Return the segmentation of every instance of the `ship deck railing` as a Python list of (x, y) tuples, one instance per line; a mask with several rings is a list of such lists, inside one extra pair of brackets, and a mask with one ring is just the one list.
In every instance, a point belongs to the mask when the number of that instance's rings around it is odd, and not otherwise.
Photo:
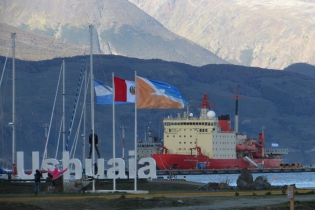
[(273, 149), (266, 149), (264, 150), (265, 154), (275, 154), (273, 155), (280, 154), (288, 154), (289, 150), (287, 149), (275, 149), (271, 148)]
[(138, 143), (138, 145), (136, 146), (141, 147), (161, 147), (162, 145), (162, 143)]

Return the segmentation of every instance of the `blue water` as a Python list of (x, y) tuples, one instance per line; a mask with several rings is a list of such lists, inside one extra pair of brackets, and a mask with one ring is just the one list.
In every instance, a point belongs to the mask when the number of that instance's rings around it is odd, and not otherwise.
[[(315, 172), (297, 172), (293, 173), (252, 173), (254, 181), (256, 177), (261, 176), (265, 176), (270, 184), (276, 186), (289, 185), (294, 184), (298, 188), (315, 188)], [(237, 186), (236, 182), (238, 177), (239, 177), (239, 174), (209, 174), (205, 175), (186, 175), (186, 180), (188, 181), (205, 183), (214, 182), (225, 182), (229, 183), (230, 186)], [(184, 175), (177, 175), (177, 178), (184, 178)]]

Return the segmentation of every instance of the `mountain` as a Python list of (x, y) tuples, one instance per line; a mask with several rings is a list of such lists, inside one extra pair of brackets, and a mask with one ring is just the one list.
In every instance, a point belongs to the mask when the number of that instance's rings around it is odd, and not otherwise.
[[(12, 45), (11, 33), (15, 33), (17, 34), (15, 42), (16, 49), (20, 49), (16, 53), (16, 58), (27, 60), (42, 60), (51, 59), (56, 57), (60, 57), (80, 55), (84, 52), (84, 48), (76, 45), (70, 44), (58, 39), (48, 36), (34, 33), (17, 28), (0, 22), (0, 55), (6, 56), (8, 52), (8, 47)], [(9, 54), (11, 58), (11, 48)]]
[[(98, 0), (88, 1), (82, 0), (72, 1), (54, 0), (56, 1), (42, 0), (14, 0), (16, 1), (3, 0), (0, 9), (0, 17), (3, 23), (28, 31), (56, 38), (64, 42), (79, 46), (83, 55), (85, 51), (90, 45), (89, 24), (93, 24), (94, 28), (93, 32), (94, 36), (93, 39), (95, 50), (102, 54), (109, 54), (148, 59), (162, 59), (168, 61), (175, 61), (200, 66), (213, 63), (222, 64), (227, 62), (200, 46), (167, 30), (164, 26), (131, 3), (126, 0)], [(56, 50), (61, 46), (51, 44), (47, 42), (41, 42), (41, 47)], [(34, 53), (33, 60), (42, 60), (44, 55), (38, 56)], [(57, 51), (54, 57), (59, 57)], [(67, 56), (73, 56), (70, 52)], [(18, 34), (24, 38), (23, 34)], [(11, 35), (7, 33), (6, 37)], [(22, 56), (21, 59), (27, 59)], [(47, 56), (46, 59), (52, 58)]]
[[(252, 137), (257, 137), (262, 127), (265, 127), (266, 144), (267, 148), (273, 142), (279, 143), (279, 148), (288, 148), (290, 153), (284, 157), (284, 163), (301, 163), (305, 166), (314, 165), (315, 152), (314, 107), (315, 100), (312, 92), (315, 88), (315, 78), (289, 71), (282, 71), (222, 64), (211, 64), (200, 67), (174, 62), (168, 62), (156, 59), (146, 60), (110, 55), (95, 55), (93, 61), (95, 78), (107, 85), (111, 86), (112, 71), (118, 77), (128, 80), (134, 80), (134, 71), (137, 71), (137, 75), (147, 78), (165, 82), (177, 87), (190, 106), (189, 110), (195, 116), (199, 116), (201, 100), (204, 93), (209, 94), (211, 102), (217, 115), (230, 114), (234, 126), (235, 103), (233, 99), (237, 83), (238, 85), (239, 95), (245, 96), (239, 99), (239, 131), (245, 132)], [(26, 162), (30, 163), (31, 151), (38, 151), (43, 154), (45, 142), (45, 130), (44, 125), (50, 122), (62, 60), (64, 59), (66, 64), (66, 127), (68, 131), (72, 116), (75, 99), (79, 85), (81, 70), (89, 67), (89, 56), (76, 56), (78, 57), (59, 58), (37, 62), (31, 61), (16, 60), (16, 151), (25, 151)], [(8, 59), (7, 68), (1, 88), (0, 146), (1, 150), (0, 154), (6, 158), (11, 158), (11, 130), (7, 123), (12, 122), (11, 93), (11, 73), (11, 59)], [(112, 152), (112, 107), (95, 105), (95, 131), (99, 137), (99, 145), (101, 156), (107, 159), (111, 158)], [(138, 119), (138, 139), (144, 140), (150, 121), (154, 131), (154, 136), (163, 137), (162, 121), (164, 117), (175, 116), (187, 110), (176, 110), (146, 109), (137, 111)], [(133, 148), (134, 136), (134, 105), (121, 105), (116, 107), (116, 136), (117, 156), (121, 156), (122, 136), (120, 126), (124, 124), (127, 128), (125, 137), (126, 151)], [(62, 110), (61, 101), (61, 86), (57, 94), (57, 98), (53, 121), (51, 126), (48, 147), (48, 157), (55, 157)], [(78, 107), (76, 116), (73, 121), (73, 127), (69, 144), (72, 148), (76, 133), (82, 134), (82, 131), (77, 131), (77, 127), (80, 120), (83, 92), (81, 92), (80, 97), (77, 101)], [(76, 158), (82, 158), (82, 136), (78, 135)], [(87, 116), (90, 116), (90, 96), (88, 95), (88, 101)], [(0, 57), (0, 66), (4, 65), (5, 57)], [(88, 117), (87, 128), (90, 128), (90, 117)]]
[(295, 0), (266, 0), (262, 1), (258, 0), (210, 0), (188, 1), (164, 0), (128, 0), (156, 19), (171, 31), (196, 43), (214, 53), (223, 59), (233, 64), (252, 66), (274, 69), (282, 69), (294, 63), (301, 63), (315, 64), (315, 53), (314, 49), (315, 43), (315, 28), (314, 24), (315, 20), (315, 1)]
[(293, 64), (284, 69), (286, 71), (296, 72), (307, 76), (314, 77), (315, 79), (315, 66), (304, 63), (295, 63), (297, 64)]

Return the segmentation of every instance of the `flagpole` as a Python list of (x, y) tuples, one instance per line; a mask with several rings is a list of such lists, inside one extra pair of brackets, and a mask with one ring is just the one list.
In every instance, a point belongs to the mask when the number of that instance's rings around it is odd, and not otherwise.
[[(12, 41), (12, 122), (8, 124), (12, 125), (12, 170), (14, 173), (15, 159), (15, 138), (16, 134), (15, 129), (15, 108), (15, 43), (16, 33), (12, 33), (11, 35)], [(45, 149), (46, 151), (46, 148)]]
[(135, 77), (136, 91), (135, 108), (135, 131), (134, 148), (134, 168), (135, 166), (134, 171), (134, 191), (137, 191), (137, 101), (138, 101), (137, 97), (138, 93), (137, 76), (137, 72), (135, 70)]
[(112, 72), (112, 76), (113, 92), (113, 112), (112, 110), (113, 114), (113, 166), (114, 170), (113, 181), (113, 189), (115, 192), (116, 188), (116, 179), (115, 175), (116, 177), (115, 160), (115, 89), (114, 76), (114, 72)]
[[(93, 25), (89, 25), (90, 31), (90, 74), (91, 74), (90, 78), (91, 98), (91, 115), (92, 139), (92, 171), (93, 177), (95, 176), (94, 155), (95, 143), (95, 139), (94, 132), (95, 134), (94, 125), (94, 91), (93, 93), (94, 85), (94, 81), (93, 66), (93, 62), (92, 43), (92, 35)], [(93, 178), (93, 184), (92, 191), (95, 192), (95, 181)]]

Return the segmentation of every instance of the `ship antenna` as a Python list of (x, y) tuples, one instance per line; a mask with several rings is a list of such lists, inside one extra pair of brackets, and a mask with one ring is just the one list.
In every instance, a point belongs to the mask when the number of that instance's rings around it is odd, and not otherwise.
[(212, 108), (215, 106), (209, 102), (208, 103), (208, 98), (209, 98), (208, 94), (205, 94), (204, 92), (203, 96), (203, 100), (201, 104), (198, 104), (198, 106), (201, 106), (201, 111), (200, 116), (201, 118), (205, 118), (207, 114), (208, 109)]
[(190, 118), (189, 117), (189, 108), (190, 106), (187, 102), (186, 108), (187, 106), (187, 110), (186, 119)]
[(203, 96), (203, 100), (201, 104), (199, 104), (197, 105), (200, 106), (201, 105), (202, 109), (214, 108), (214, 105), (209, 102), (208, 101), (209, 97), (207, 93), (206, 95), (204, 92)]
[(208, 102), (208, 98), (209, 98), (208, 94), (204, 94), (203, 96), (203, 100), (201, 106), (202, 104), (202, 108), (211, 108), (212, 107), (213, 109), (214, 106)]
[(235, 106), (235, 132), (238, 133), (238, 99), (240, 98), (244, 98), (244, 96), (239, 96), (238, 93), (238, 83), (236, 86), (236, 94), (233, 96), (230, 97), (235, 98), (235, 103), (236, 101)]

